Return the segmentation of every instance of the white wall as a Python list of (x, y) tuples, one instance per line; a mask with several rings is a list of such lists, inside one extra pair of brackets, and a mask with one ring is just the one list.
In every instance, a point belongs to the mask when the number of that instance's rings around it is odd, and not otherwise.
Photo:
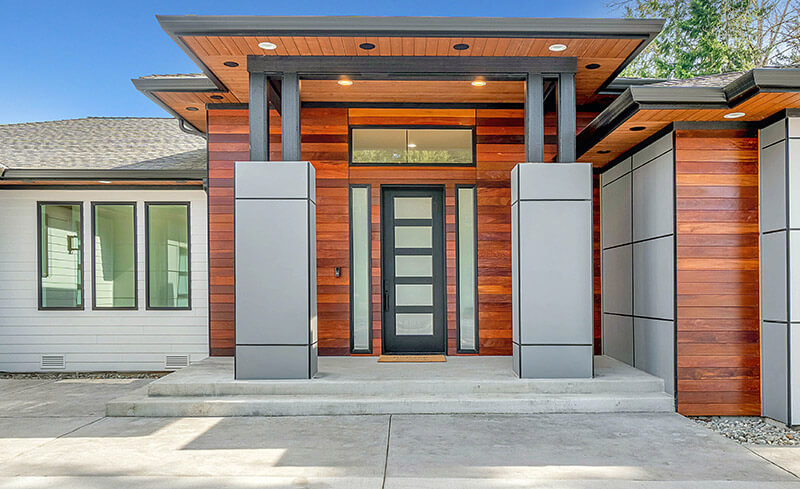
[[(193, 362), (208, 356), (207, 202), (204, 190), (0, 190), (0, 371), (24, 372), (40, 370), (41, 354), (64, 354), (66, 361), (66, 371), (104, 371), (165, 370), (165, 355), (189, 355)], [(66, 311), (38, 311), (37, 248), (37, 201), (80, 201), (84, 203), (82, 222), (83, 232), (84, 310)], [(145, 310), (145, 221), (144, 203), (156, 201), (190, 201), (191, 247), (191, 310)], [(137, 240), (138, 310), (92, 310), (91, 201), (137, 201), (136, 218)]]
[(675, 304), (674, 285), (674, 169), (673, 134), (669, 133), (621, 162), (602, 174), (601, 210), (603, 335), (602, 343), (604, 353), (664, 379), (666, 391), (673, 394), (675, 369), (674, 352), (674, 308)]

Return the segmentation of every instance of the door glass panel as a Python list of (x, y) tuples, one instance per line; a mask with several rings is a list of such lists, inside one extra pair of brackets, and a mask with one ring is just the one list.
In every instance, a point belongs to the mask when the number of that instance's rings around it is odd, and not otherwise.
[(433, 313), (399, 313), (395, 315), (396, 320), (395, 329), (397, 335), (433, 335)]
[(432, 248), (432, 230), (431, 226), (397, 226), (395, 229), (395, 248)]
[(428, 255), (395, 255), (395, 275), (398, 277), (428, 277), (432, 276), (432, 256)]
[(396, 306), (433, 306), (433, 288), (432, 284), (396, 284)]
[(394, 217), (397, 219), (432, 219), (432, 197), (394, 197)]

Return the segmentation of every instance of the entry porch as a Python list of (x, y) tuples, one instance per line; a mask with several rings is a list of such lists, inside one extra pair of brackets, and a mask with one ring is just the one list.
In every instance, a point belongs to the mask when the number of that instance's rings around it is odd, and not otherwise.
[(594, 377), (577, 379), (519, 379), (512, 369), (512, 358), (507, 356), (483, 356), (479, 357), (449, 357), (446, 363), (378, 363), (375, 357), (319, 357), (319, 373), (312, 379), (286, 380), (235, 380), (234, 375), (234, 359), (224, 357), (210, 358), (168, 375), (132, 394), (107, 404), (108, 416), (265, 416), (364, 414), (428, 414), (491, 413), (504, 414), (632, 412), (669, 412), (674, 410), (673, 398), (665, 393), (663, 380), (606, 356), (594, 356)]

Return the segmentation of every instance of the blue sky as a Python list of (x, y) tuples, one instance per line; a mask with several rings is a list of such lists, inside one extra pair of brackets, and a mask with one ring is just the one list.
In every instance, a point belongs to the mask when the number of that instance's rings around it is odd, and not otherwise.
[(228, 0), (223, 2), (200, 0), (185, 1), (109, 0), (100, 2), (76, 0), (66, 1), (11, 0), (5, 2), (0, 22), (0, 90), (4, 95), (0, 108), (0, 124), (94, 116), (167, 116), (165, 112), (134, 89), (129, 79), (142, 75), (200, 71), (159, 27), (155, 14), (238, 15), (404, 15), (559, 17), (614, 17), (620, 15), (606, 6), (606, 0), (464, 0), (457, 2), (450, 0), (339, 0), (335, 1), (305, 0), (259, 2)]

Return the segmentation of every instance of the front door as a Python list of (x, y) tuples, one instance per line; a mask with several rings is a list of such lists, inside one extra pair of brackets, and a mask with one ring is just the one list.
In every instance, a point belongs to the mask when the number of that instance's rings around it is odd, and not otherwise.
[(443, 190), (439, 188), (382, 188), (382, 295), (383, 353), (445, 353), (445, 315), (446, 310), (445, 285), (443, 206)]

